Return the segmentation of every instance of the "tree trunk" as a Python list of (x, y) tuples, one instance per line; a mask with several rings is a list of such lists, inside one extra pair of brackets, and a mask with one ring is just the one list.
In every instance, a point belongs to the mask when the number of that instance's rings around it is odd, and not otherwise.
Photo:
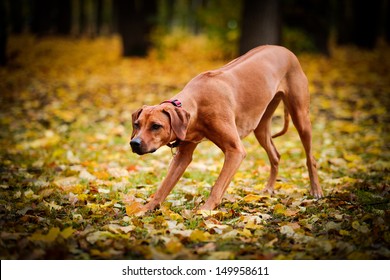
[(280, 6), (280, 5), (278, 0), (244, 0), (243, 5), (244, 5), (243, 10), (240, 44), (240, 54), (243, 54), (251, 49), (260, 45), (269, 44), (280, 44), (281, 36)]
[(384, 18), (385, 22), (385, 28), (384, 32), (385, 36), (385, 39), (389, 45), (390, 43), (390, 1), (388, 1), (384, 3), (385, 9), (385, 14)]
[(96, 33), (97, 35), (101, 35), (102, 34), (103, 24), (103, 8), (104, 10), (103, 0), (97, 0), (96, 7), (95, 6), (96, 12)]
[(338, 44), (343, 45), (351, 44), (360, 47), (370, 49), (374, 48), (380, 32), (379, 22), (380, 20), (380, 14), (381, 0), (361, 1), (354, 1), (351, 0), (343, 2), (339, 2), (339, 8), (337, 20), (337, 28), (338, 36), (337, 40)]
[(72, 25), (71, 27), (72, 21), (72, 4), (71, 0), (57, 0), (58, 5), (57, 6), (57, 32), (62, 35), (69, 35), (71, 31)]
[[(284, 25), (292, 29), (296, 29), (303, 33), (307, 37), (305, 41), (297, 41), (297, 50), (292, 51), (310, 51), (318, 52), (329, 55), (329, 51), (328, 42), (333, 19), (331, 16), (332, 5), (330, 0), (300, 0), (298, 3), (291, 1), (285, 3), (282, 14)], [(299, 44), (303, 45), (308, 44), (301, 50), (299, 49)]]
[(123, 53), (124, 56), (144, 56), (146, 55), (151, 44), (150, 39), (150, 33), (152, 26), (152, 21), (157, 17), (157, 0), (151, 0), (145, 1), (139, 0), (114, 0), (118, 21), (118, 31), (122, 37)]
[[(23, 31), (25, 22), (23, 16), (23, 2), (20, 0), (13, 0), (15, 1), (10, 1), (8, 2), (9, 6), (10, 16), (10, 21), (11, 33), (16, 34), (21, 34)], [(2, 14), (2, 20), (4, 19), (5, 20), (4, 16)], [(4, 3), (0, 4), (4, 6)], [(2, 0), (2, 2), (6, 2), (4, 1)]]
[(5, 66), (7, 62), (6, 50), (7, 42), (7, 28), (6, 13), (6, 9), (4, 1), (0, 1), (0, 66)]
[(53, 16), (54, 8), (53, 1), (47, 0), (34, 0), (32, 3), (32, 21), (31, 28), (32, 32), (40, 36), (49, 34), (49, 33), (53, 31)]

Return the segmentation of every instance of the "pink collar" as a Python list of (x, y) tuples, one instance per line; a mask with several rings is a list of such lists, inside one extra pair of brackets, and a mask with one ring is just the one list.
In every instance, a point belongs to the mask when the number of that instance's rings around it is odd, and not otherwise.
[(177, 99), (173, 99), (175, 100), (166, 100), (160, 103), (160, 105), (165, 103), (169, 103), (175, 106), (176, 107), (182, 107), (182, 103)]

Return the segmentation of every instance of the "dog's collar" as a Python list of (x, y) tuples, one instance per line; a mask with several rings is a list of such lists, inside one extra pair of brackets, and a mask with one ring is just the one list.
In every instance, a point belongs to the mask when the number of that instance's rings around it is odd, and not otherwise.
[(182, 103), (177, 99), (173, 99), (175, 100), (166, 100), (160, 103), (160, 105), (165, 103), (169, 103), (175, 106), (176, 107), (182, 107)]
[(179, 146), (181, 142), (181, 140), (177, 139), (179, 140), (177, 140), (172, 143), (168, 143), (167, 146), (172, 149), (173, 148), (175, 148)]

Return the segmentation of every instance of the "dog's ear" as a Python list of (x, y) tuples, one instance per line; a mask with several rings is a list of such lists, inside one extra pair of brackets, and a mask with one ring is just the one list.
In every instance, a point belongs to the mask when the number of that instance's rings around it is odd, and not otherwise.
[(171, 127), (176, 136), (179, 140), (184, 140), (186, 135), (189, 122), (190, 118), (190, 115), (185, 109), (181, 108), (173, 107), (175, 108), (168, 107), (170, 108), (166, 108), (162, 111), (166, 112), (169, 116), (171, 124)]
[(135, 135), (135, 131), (134, 124), (135, 122), (139, 117), (143, 109), (143, 108), (144, 107), (140, 108), (132, 114), (132, 123), (133, 129), (131, 137), (131, 139), (133, 139)]

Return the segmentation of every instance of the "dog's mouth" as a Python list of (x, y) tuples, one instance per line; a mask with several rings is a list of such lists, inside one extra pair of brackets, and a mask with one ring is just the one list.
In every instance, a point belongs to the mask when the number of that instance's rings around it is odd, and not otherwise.
[(153, 149), (148, 151), (145, 151), (141, 149), (137, 148), (132, 148), (132, 152), (138, 154), (138, 155), (142, 155), (150, 153), (154, 153), (157, 149)]

